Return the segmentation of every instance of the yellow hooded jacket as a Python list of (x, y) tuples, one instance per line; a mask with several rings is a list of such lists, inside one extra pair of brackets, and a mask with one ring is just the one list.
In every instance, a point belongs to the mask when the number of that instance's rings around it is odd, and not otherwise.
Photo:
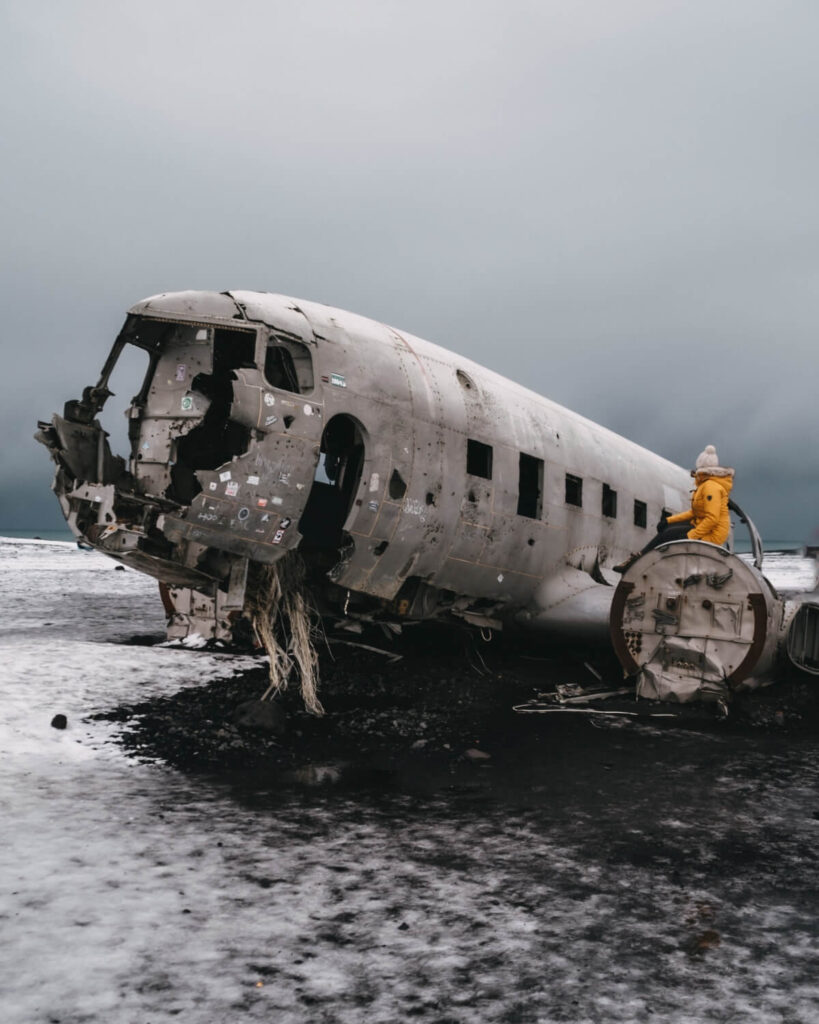
[(696, 475), (697, 487), (692, 497), (692, 507), (687, 511), (668, 517), (668, 524), (692, 521), (692, 528), (687, 535), (688, 539), (701, 540), (720, 545), (724, 543), (730, 532), (730, 515), (728, 503), (733, 484), (733, 470), (719, 470), (719, 476), (700, 471)]

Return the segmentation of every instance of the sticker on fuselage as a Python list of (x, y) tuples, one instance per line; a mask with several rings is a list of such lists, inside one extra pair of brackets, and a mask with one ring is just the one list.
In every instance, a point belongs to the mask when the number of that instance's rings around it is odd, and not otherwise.
[(272, 541), (273, 544), (280, 544), (284, 536), (284, 530), (278, 529), (274, 534)]
[(226, 496), (233, 497), (237, 495), (239, 487), (238, 481), (231, 481), (226, 484), (225, 491)]
[(275, 396), (269, 392), (265, 392), (263, 400), (265, 405), (270, 406), (275, 405)]
[(177, 382), (181, 382), (185, 380), (186, 376), (186, 364), (178, 364), (176, 368), (176, 373), (175, 378)]
[(254, 486), (259, 484), (260, 478), (256, 475), (248, 476), (247, 481), (248, 484)]
[(229, 481), (231, 478), (231, 471), (227, 471), (220, 473), (219, 478), (220, 481), (223, 482)]
[(341, 387), (345, 387), (347, 386), (345, 377), (343, 375), (336, 373), (330, 373), (330, 384), (334, 386)]
[(192, 410), (193, 406), (193, 400), (192, 396), (188, 395), (184, 395), (181, 399), (181, 410), (186, 412)]

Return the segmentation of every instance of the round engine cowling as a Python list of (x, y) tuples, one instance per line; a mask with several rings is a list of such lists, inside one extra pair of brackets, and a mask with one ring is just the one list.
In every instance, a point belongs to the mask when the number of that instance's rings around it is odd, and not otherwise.
[(761, 685), (773, 664), (783, 606), (769, 583), (754, 567), (722, 548), (705, 542), (684, 540), (663, 545), (644, 554), (628, 568), (614, 594), (610, 617), (610, 631), (614, 648), (626, 673), (637, 676), (637, 696), (671, 701), (718, 700), (727, 696), (731, 689)]

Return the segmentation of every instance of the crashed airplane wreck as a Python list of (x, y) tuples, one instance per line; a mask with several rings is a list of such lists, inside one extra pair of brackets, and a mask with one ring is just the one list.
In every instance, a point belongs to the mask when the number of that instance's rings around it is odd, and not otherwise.
[[(638, 558), (620, 579), (610, 566), (644, 546), (660, 516), (688, 508), (691, 479), (687, 470), (460, 356), (403, 332), (345, 311), (269, 293), (190, 291), (153, 296), (133, 306), (97, 381), (37, 433), (58, 467), (53, 487), (77, 540), (159, 581), (171, 639), (253, 637), (271, 653), (271, 693), (296, 665), (308, 706), (317, 709), (311, 615), (348, 626), (379, 624), (388, 629), (430, 619), (467, 625), (483, 632), (517, 630), (582, 644), (609, 641), (641, 696), (682, 701), (724, 699), (733, 690), (768, 683), (780, 658), (819, 675), (819, 596), (779, 596), (761, 573), (762, 545), (746, 516), (754, 541), (754, 566), (723, 548), (700, 541), (671, 541)], [(99, 419), (115, 364), (129, 345), (147, 353), (148, 370), (128, 409), (129, 458), (113, 454)]]

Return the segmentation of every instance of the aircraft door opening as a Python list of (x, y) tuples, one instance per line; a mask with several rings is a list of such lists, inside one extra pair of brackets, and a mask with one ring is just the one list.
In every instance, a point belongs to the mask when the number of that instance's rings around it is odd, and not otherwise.
[(339, 413), (327, 423), (322, 435), (319, 460), (310, 494), (299, 524), (299, 531), (303, 536), (302, 547), (307, 549), (330, 550), (337, 554), (344, 543), (344, 526), (352, 509), (361, 478), (365, 454), (365, 439), (363, 428), (351, 417)]

